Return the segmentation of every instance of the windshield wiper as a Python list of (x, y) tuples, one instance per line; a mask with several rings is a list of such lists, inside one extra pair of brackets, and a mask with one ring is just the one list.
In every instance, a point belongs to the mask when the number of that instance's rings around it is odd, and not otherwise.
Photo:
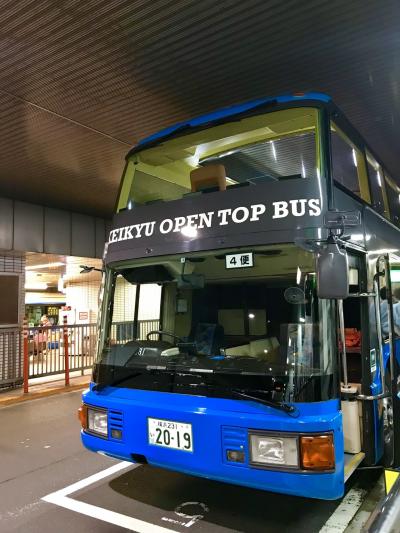
[(285, 412), (290, 414), (294, 413), (298, 409), (294, 406), (283, 402), (275, 402), (271, 400), (267, 400), (251, 394), (249, 394), (247, 390), (243, 390), (231, 389), (231, 393), (239, 398), (243, 399), (257, 402), (262, 404)]

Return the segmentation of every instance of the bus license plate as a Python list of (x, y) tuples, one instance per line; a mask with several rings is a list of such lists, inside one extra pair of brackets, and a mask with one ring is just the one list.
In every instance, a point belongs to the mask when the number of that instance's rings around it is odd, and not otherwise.
[(148, 418), (148, 432), (149, 444), (186, 451), (193, 452), (192, 425), (190, 424), (160, 419)]

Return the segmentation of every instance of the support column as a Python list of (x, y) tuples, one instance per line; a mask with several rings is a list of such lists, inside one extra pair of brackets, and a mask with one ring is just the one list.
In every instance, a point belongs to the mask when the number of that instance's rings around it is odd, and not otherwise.
[(25, 309), (25, 255), (12, 252), (4, 252), (0, 251), (0, 285), (1, 289), (0, 304), (0, 390), (5, 387), (9, 387), (22, 386), (23, 378), (23, 368), (22, 337), (21, 333)]

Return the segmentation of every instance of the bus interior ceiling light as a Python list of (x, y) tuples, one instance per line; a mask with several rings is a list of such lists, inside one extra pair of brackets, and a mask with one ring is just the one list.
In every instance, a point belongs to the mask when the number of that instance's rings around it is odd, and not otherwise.
[(36, 265), (32, 265), (26, 266), (25, 270), (29, 271), (32, 270), (36, 270), (40, 269), (51, 268), (60, 266), (64, 266), (64, 263), (62, 262), (53, 262), (51, 263), (42, 264)]

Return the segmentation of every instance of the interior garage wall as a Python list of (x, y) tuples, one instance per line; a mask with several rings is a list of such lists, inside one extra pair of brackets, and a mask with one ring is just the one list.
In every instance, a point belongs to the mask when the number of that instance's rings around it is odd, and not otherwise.
[(77, 312), (82, 311), (89, 311), (88, 322), (91, 323), (97, 323), (98, 309), (99, 307), (98, 296), (101, 280), (100, 276), (96, 279), (87, 281), (83, 280), (79, 282), (68, 283), (65, 288), (66, 305), (69, 306)]
[(109, 229), (109, 221), (104, 219), (87, 215), (14, 200), (0, 197), (0, 249), (67, 255), (98, 258), (102, 257), (104, 246)]

